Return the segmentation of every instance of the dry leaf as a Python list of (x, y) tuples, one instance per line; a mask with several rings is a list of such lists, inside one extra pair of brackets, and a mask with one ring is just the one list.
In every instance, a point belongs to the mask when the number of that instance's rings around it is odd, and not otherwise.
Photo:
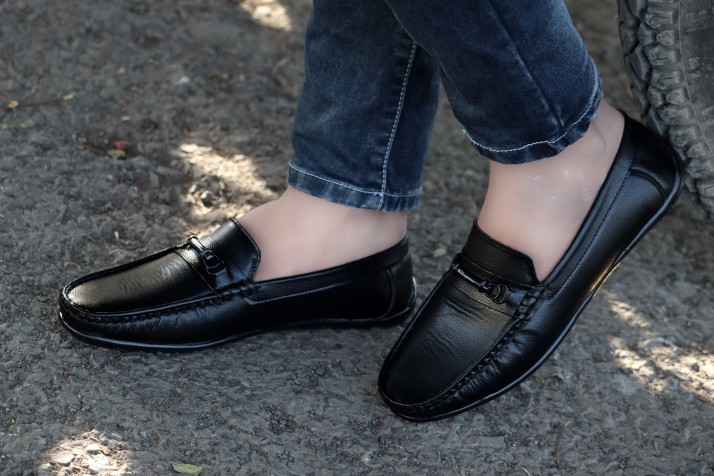
[(126, 153), (124, 150), (118, 149), (111, 149), (107, 151), (107, 155), (113, 158), (121, 159), (126, 158)]
[(198, 476), (202, 471), (202, 467), (190, 464), (171, 462), (173, 469), (178, 473), (187, 475), (192, 476)]

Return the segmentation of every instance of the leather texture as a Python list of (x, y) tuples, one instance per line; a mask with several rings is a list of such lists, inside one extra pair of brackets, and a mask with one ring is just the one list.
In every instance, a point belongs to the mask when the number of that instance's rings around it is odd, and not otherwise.
[(216, 345), (258, 333), (279, 329), (325, 325), (354, 326), (391, 323), (408, 315), (414, 305), (415, 291), (407, 239), (387, 250), (369, 257), (323, 271), (255, 283), (254, 276), (260, 261), (260, 252), (254, 241), (238, 222), (231, 220), (205, 238), (191, 237), (183, 244), (134, 262), (83, 277), (65, 286), (60, 297), (60, 321), (71, 333), (82, 340), (97, 345), (148, 350), (192, 350)]
[(530, 257), (490, 239), (475, 224), (461, 253), (456, 256), (451, 267), (424, 302), (387, 357), (379, 377), (379, 391), (390, 408), (404, 418), (417, 421), (429, 421), (454, 415), (484, 403), (508, 391), (533, 373), (554, 351), (603, 282), (620, 261), (676, 200), (681, 189), (682, 165), (667, 143), (638, 123), (626, 117), (623, 139), (614, 162), (589, 213), (565, 255), (550, 275), (541, 283), (537, 277)]

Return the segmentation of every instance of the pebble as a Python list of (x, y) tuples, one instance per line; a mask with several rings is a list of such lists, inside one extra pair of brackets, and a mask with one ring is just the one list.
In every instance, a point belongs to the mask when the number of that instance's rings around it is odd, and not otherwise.
[(56, 464), (64, 466), (68, 466), (75, 458), (74, 454), (70, 452), (63, 451), (63, 452), (56, 453), (51, 457), (51, 461)]
[(439, 248), (434, 249), (431, 254), (433, 258), (438, 258), (445, 255), (447, 252), (446, 248), (442, 247), (437, 247)]
[(97, 455), (92, 457), (85, 466), (91, 475), (98, 474), (106, 471), (112, 469), (112, 465), (106, 456), (102, 455)]
[(85, 452), (91, 454), (95, 454), (100, 452), (101, 450), (101, 446), (96, 443), (91, 443), (85, 447)]
[(214, 201), (214, 195), (209, 191), (204, 191), (200, 196), (201, 201), (205, 207), (211, 207)]
[(37, 467), (37, 475), (40, 476), (48, 476), (52, 474), (52, 465), (49, 463), (43, 463)]
[(109, 359), (110, 355), (108, 351), (101, 349), (94, 351), (90, 354), (89, 360), (90, 364), (94, 367), (100, 367)]

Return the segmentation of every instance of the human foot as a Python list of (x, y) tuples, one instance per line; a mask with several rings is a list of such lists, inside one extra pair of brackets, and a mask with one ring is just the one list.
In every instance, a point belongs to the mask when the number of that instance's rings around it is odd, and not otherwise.
[(477, 221), (479, 228), (493, 239), (525, 254), (532, 259), (539, 280), (544, 280), (560, 260), (578, 231), (611, 167), (621, 141), (624, 124), (623, 115), (603, 100), (595, 118), (585, 136), (571, 145), (556, 156), (526, 164), (510, 165), (491, 163), (489, 183), (485, 201)]
[(609, 172), (572, 243), (553, 271), (543, 280), (538, 278), (529, 257), (496, 241), (475, 226), (461, 253), (456, 256), (450, 269), (427, 298), (386, 359), (379, 377), (379, 389), (386, 403), (399, 415), (410, 420), (427, 421), (454, 415), (489, 401), (513, 388), (534, 372), (555, 350), (604, 281), (624, 257), (675, 201), (681, 188), (683, 169), (680, 161), (665, 141), (632, 120), (627, 118), (620, 148)]
[(382, 251), (400, 242), (406, 234), (406, 213), (385, 212), (347, 207), (318, 198), (290, 187), (279, 199), (256, 208), (237, 220), (254, 239), (261, 251), (261, 261), (255, 277), (256, 282), (282, 277), (297, 275), (329, 268), (356, 260)]
[(60, 322), (77, 338), (96, 345), (144, 350), (194, 350), (220, 344), (259, 333), (280, 329), (320, 326), (361, 326), (396, 322), (410, 313), (415, 297), (411, 265), (406, 238), (386, 250), (346, 264), (317, 272), (256, 283), (255, 276), (261, 254), (253, 239), (236, 221), (231, 220), (213, 233), (203, 237), (192, 237), (182, 245), (173, 247), (137, 261), (89, 275), (74, 281), (65, 287), (60, 296)]

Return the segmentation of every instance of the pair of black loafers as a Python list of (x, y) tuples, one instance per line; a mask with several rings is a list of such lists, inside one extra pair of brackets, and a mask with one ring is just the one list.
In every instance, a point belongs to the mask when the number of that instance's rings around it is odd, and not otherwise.
[[(544, 281), (538, 281), (530, 258), (491, 239), (475, 226), (461, 252), (420, 308), (387, 357), (379, 376), (379, 390), (384, 400), (399, 416), (416, 421), (434, 420), (456, 414), (500, 396), (532, 374), (555, 350), (607, 276), (675, 201), (682, 185), (682, 164), (665, 142), (631, 119), (626, 119), (625, 132), (615, 161), (583, 225), (560, 263)], [(261, 256), (258, 247), (238, 222), (230, 221), (206, 238), (191, 237), (184, 244), (131, 263), (80, 278), (66, 286), (60, 296), (60, 321), (73, 335), (91, 344), (142, 350), (193, 350), (272, 330), (323, 325), (356, 326), (393, 323), (409, 315), (416, 297), (407, 240), (376, 255), (320, 272), (256, 283), (253, 279)]]

